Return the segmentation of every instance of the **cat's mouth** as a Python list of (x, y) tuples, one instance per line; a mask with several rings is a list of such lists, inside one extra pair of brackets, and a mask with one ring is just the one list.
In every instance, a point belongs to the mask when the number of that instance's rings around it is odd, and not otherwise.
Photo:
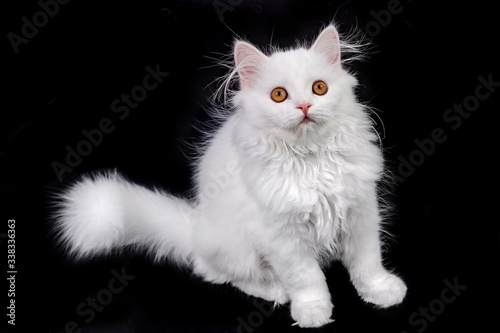
[(300, 124), (306, 124), (304, 123), (314, 122), (314, 120), (313, 120), (306, 115), (305, 115), (301, 121)]

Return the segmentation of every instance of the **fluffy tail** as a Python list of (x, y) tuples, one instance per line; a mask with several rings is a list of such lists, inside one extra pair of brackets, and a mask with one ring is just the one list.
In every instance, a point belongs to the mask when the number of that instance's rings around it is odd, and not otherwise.
[(70, 254), (80, 258), (84, 258), (108, 253), (113, 250), (122, 248), (130, 245), (142, 247), (154, 254), (157, 258), (166, 256), (180, 264), (189, 264), (192, 250), (191, 229), (194, 209), (187, 201), (157, 190), (153, 191), (127, 181), (116, 173), (108, 173), (84, 178), (59, 196), (55, 221), (55, 230), (59, 239), (67, 248)]

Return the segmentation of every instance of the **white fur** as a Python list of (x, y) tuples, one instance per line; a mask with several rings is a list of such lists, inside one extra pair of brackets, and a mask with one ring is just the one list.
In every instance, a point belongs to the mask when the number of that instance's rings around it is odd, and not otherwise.
[(55, 227), (61, 241), (68, 249), (69, 253), (81, 259), (95, 255), (107, 253), (114, 249), (129, 245), (143, 246), (157, 257), (168, 256), (182, 264), (189, 264), (192, 246), (191, 242), (192, 224), (187, 218), (194, 209), (185, 201), (158, 190), (152, 191), (140, 186), (128, 182), (115, 172), (111, 172), (107, 174), (98, 174), (91, 177), (85, 177), (66, 191), (60, 198), (60, 208), (57, 213)]
[[(357, 80), (342, 68), (338, 35), (334, 27), (329, 25), (310, 48), (299, 48), (287, 51), (278, 51), (268, 57), (246, 42), (236, 42), (235, 47), (235, 60), (241, 88), (232, 95), (234, 110), (211, 138), (198, 162), (196, 196), (192, 202), (158, 191), (151, 191), (126, 181), (116, 173), (85, 178), (64, 193), (56, 226), (62, 240), (68, 247), (70, 252), (82, 257), (103, 253), (132, 244), (143, 246), (158, 256), (169, 256), (172, 260), (190, 266), (196, 274), (213, 283), (230, 283), (249, 294), (282, 304), (291, 301), (291, 315), (300, 327), (318, 327), (329, 323), (333, 306), (322, 269), (331, 259), (340, 258), (349, 270), (354, 285), (363, 299), (385, 308), (401, 302), (407, 289), (400, 278), (388, 272), (382, 265), (379, 234), (381, 220), (377, 199), (377, 183), (383, 174), (383, 161), (370, 120), (363, 106), (357, 102), (353, 91)], [(275, 103), (269, 95), (275, 87), (285, 87), (289, 97), (282, 103)], [(320, 97), (312, 93), (312, 83), (320, 79), (328, 83), (328, 92)], [(312, 121), (302, 124), (303, 114), (296, 106), (302, 103), (311, 103), (308, 115)]]

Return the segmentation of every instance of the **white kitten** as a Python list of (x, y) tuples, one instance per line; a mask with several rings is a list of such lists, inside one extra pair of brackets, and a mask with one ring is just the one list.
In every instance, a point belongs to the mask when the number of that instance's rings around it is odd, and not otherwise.
[(353, 284), (364, 300), (382, 307), (391, 306), (402, 302), (407, 288), (401, 279), (387, 271), (382, 265), (380, 235), (380, 218), (376, 188), (383, 172), (383, 161), (370, 120), (361, 104), (357, 102), (353, 90), (357, 81), (342, 68), (340, 43), (336, 28), (330, 26), (324, 29), (310, 49), (301, 48), (265, 55), (247, 42), (239, 41), (234, 45), (235, 74), (240, 78), (240, 90), (232, 94), (233, 110), (222, 125), (212, 136), (198, 162), (196, 196), (192, 201), (175, 197), (160, 191), (152, 191), (128, 182), (116, 173), (87, 177), (74, 185), (62, 195), (56, 226), (59, 235), (70, 253), (82, 258), (101, 254), (129, 245), (144, 247), (158, 257), (168, 256), (174, 262), (192, 267), (194, 273), (213, 283), (231, 283), (246, 293), (282, 304), (291, 301), (291, 315), (300, 327), (318, 327), (331, 322), (332, 304), (322, 267), (333, 259), (340, 258), (349, 271)]

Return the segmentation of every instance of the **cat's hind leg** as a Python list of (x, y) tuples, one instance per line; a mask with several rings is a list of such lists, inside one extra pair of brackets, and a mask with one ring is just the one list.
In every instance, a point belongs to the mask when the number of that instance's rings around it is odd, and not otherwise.
[(279, 304), (286, 304), (289, 300), (284, 288), (279, 281), (271, 268), (253, 246), (240, 245), (239, 251), (220, 250), (211, 252), (207, 250), (194, 256), (194, 272), (208, 282), (219, 284), (230, 283), (237, 288), (249, 295), (257, 297)]
[(289, 300), (288, 296), (283, 286), (279, 282), (275, 281), (270, 281), (243, 280), (239, 281), (233, 281), (232, 284), (239, 289), (245, 293), (249, 295), (273, 302), (277, 305), (282, 305), (286, 304)]

